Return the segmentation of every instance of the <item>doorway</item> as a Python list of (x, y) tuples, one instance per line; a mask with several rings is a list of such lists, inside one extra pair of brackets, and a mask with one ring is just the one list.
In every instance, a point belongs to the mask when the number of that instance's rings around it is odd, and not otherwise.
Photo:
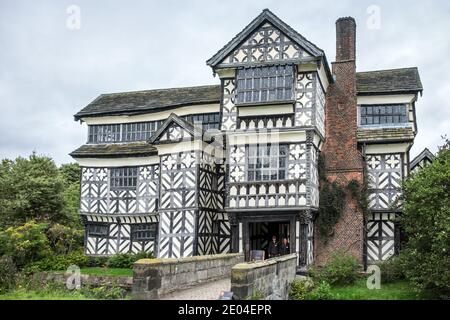
[(281, 242), (281, 239), (285, 238), (290, 239), (290, 225), (289, 221), (281, 221), (277, 222), (249, 222), (249, 230), (250, 250), (264, 250), (267, 258), (268, 254), (268, 245), (272, 238), (272, 236), (276, 236), (278, 242)]

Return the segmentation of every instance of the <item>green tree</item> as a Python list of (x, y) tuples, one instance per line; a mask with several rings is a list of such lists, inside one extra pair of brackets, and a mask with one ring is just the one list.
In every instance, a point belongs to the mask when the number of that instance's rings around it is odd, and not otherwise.
[(62, 194), (64, 205), (63, 210), (68, 219), (68, 222), (71, 226), (80, 228), (82, 225), (81, 220), (79, 214), (80, 192), (80, 178), (81, 170), (78, 164), (74, 163), (64, 164), (58, 169), (63, 180), (63, 189)]
[(80, 177), (81, 171), (80, 166), (76, 163), (70, 163), (66, 164), (62, 164), (59, 169), (59, 171), (61, 175), (65, 185), (67, 186), (80, 183)]
[(403, 185), (404, 199), (404, 211), (400, 221), (408, 240), (402, 254), (406, 278), (420, 290), (432, 290), (446, 296), (450, 296), (450, 154), (449, 141), (447, 140), (445, 145), (441, 147), (434, 162), (412, 175)]
[(3, 226), (14, 225), (21, 224), (28, 220), (33, 219), (40, 221), (63, 221), (65, 217), (64, 210), (64, 200), (62, 196), (63, 186), (64, 182), (54, 162), (51, 158), (44, 156), (39, 156), (34, 153), (28, 158), (18, 157), (15, 161), (3, 160), (0, 166), (0, 220)]

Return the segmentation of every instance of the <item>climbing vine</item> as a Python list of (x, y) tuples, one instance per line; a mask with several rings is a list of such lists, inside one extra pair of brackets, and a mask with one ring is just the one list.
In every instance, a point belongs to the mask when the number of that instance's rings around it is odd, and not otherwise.
[(326, 178), (324, 159), (321, 154), (319, 157), (319, 179), (320, 185), (319, 206), (318, 215), (316, 221), (321, 238), (326, 242), (334, 235), (334, 227), (339, 220), (343, 212), (345, 205), (345, 200), (348, 195), (356, 200), (364, 215), (368, 212), (368, 196), (369, 190), (366, 181), (362, 184), (355, 180), (351, 180), (345, 187), (335, 181), (331, 182)]

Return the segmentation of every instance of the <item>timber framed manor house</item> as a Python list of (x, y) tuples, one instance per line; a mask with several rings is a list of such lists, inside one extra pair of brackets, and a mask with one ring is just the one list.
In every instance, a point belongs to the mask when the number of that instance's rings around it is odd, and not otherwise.
[[(298, 254), (298, 268), (303, 269), (314, 263), (323, 264), (335, 250), (343, 250), (355, 256), (363, 264), (387, 259), (399, 249), (400, 234), (394, 218), (402, 211), (392, 205), (400, 194), (401, 181), (410, 173), (410, 150), (416, 134), (415, 104), (422, 87), (417, 68), (356, 72), (356, 24), (354, 18), (342, 18), (336, 21), (336, 60), (330, 67), (324, 52), (266, 9), (206, 62), (221, 81), (216, 85), (103, 94), (76, 114), (75, 120), (87, 123), (88, 142), (70, 154), (82, 166), (80, 211), (85, 225), (85, 252), (89, 255), (111, 255), (117, 253), (153, 252), (158, 258), (172, 258), (242, 251), (248, 260), (251, 250), (266, 249), (272, 235), (289, 238), (291, 252)], [(319, 173), (344, 186), (353, 181), (370, 184), (370, 211), (364, 214), (354, 197), (346, 196), (344, 208), (329, 240), (321, 239), (315, 223), (319, 206)], [(319, 171), (319, 154), (323, 160), (323, 173)]]

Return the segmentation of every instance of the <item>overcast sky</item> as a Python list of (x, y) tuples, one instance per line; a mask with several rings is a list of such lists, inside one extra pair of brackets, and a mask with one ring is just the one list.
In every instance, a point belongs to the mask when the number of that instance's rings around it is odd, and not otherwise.
[[(450, 57), (450, 1), (356, 1), (279, 1), (260, 0), (256, 1), (117, 1), (37, 1), (12, 1), (0, 0), (0, 159), (28, 155), (33, 151), (52, 156), (59, 164), (73, 161), (68, 154), (86, 141), (87, 128), (72, 119), (74, 114), (102, 93), (182, 86), (213, 84), (219, 83), (205, 62), (264, 9), (268, 8), (308, 39), (326, 52), (329, 61), (335, 61), (335, 20), (342, 16), (354, 16), (357, 21), (357, 71), (417, 66), (424, 86), (424, 94), (417, 104), (417, 118), (419, 130), (412, 152), (413, 157), (426, 147), (435, 152), (442, 141), (440, 136), (450, 132)], [(69, 20), (73, 15), (66, 13), (71, 4), (80, 8), (80, 29)], [(381, 10), (379, 27), (374, 17), (372, 4)]]

